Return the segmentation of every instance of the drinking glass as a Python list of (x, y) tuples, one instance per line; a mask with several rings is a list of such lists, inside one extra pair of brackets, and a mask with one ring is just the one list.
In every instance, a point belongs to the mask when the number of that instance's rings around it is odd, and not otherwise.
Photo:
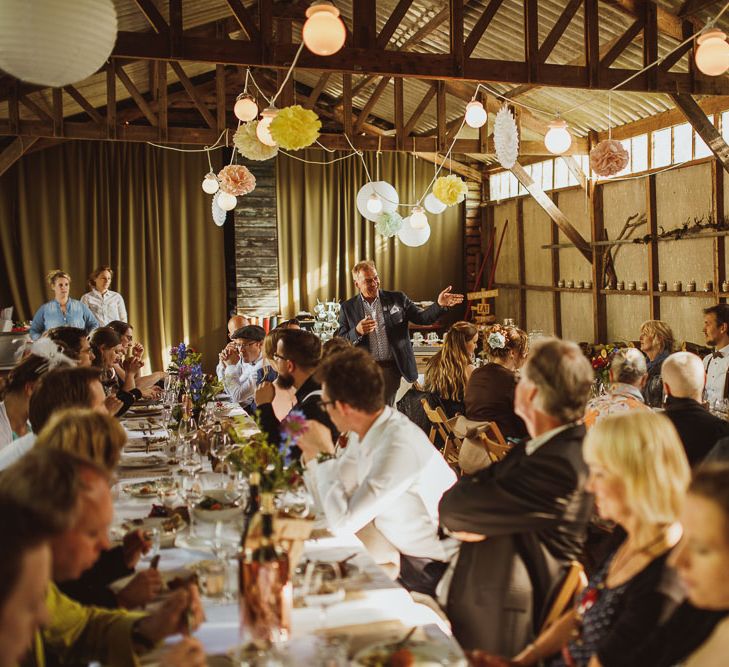
[(203, 499), (203, 488), (199, 475), (193, 473), (182, 478), (182, 496), (186, 504), (190, 521), (190, 529), (189, 534), (192, 538), (196, 535), (193, 507)]
[(164, 390), (166, 394), (172, 390), (174, 383), (175, 376), (167, 372), (164, 377)]
[(226, 526), (223, 521), (216, 521), (212, 545), (212, 552), (225, 569), (226, 584), (224, 594), (225, 598), (229, 600), (235, 600), (238, 594), (237, 583), (237, 567), (231, 568), (231, 560), (236, 558), (240, 551), (240, 538), (237, 530)]
[(144, 530), (144, 537), (146, 541), (150, 543), (150, 547), (146, 554), (142, 554), (142, 559), (147, 562), (150, 562), (159, 552), (161, 544), (161, 536), (160, 529), (156, 527), (149, 527)]
[(303, 595), (306, 605), (310, 607), (316, 607), (320, 608), (319, 625), (320, 630), (325, 626), (327, 608), (345, 599), (345, 593), (340, 569), (338, 564), (333, 562), (315, 561), (307, 564), (304, 577)]

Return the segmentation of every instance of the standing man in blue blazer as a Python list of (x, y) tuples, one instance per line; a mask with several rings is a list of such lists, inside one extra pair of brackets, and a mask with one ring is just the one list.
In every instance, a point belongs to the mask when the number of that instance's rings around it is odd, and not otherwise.
[(409, 334), (408, 323), (413, 322), (421, 325), (432, 324), (449, 308), (463, 302), (463, 295), (451, 293), (451, 285), (440, 292), (436, 303), (425, 309), (418, 308), (403, 292), (381, 290), (376, 267), (372, 260), (359, 261), (352, 269), (353, 280), (360, 293), (342, 304), (337, 335), (347, 338), (356, 346), (362, 346), (368, 349), (383, 371), (385, 380), (385, 402), (393, 406), (402, 376), (409, 382), (414, 382), (418, 376), (415, 358)]

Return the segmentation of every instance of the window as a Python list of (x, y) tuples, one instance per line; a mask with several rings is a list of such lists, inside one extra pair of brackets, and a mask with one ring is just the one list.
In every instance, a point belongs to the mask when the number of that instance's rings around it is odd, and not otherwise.
[(652, 161), (651, 168), (658, 168), (667, 166), (671, 164), (671, 128), (666, 128), (652, 133)]
[(689, 123), (684, 123), (673, 127), (673, 158), (672, 162), (675, 164), (690, 161), (692, 158), (693, 129)]
[[(712, 152), (703, 140), (698, 134), (699, 133), (694, 132), (694, 159), (698, 159), (712, 156)], [(709, 121), (713, 126), (714, 122), (714, 114), (708, 116)]]
[(553, 176), (554, 160), (547, 160), (542, 163), (542, 188), (545, 190), (549, 190), (553, 189)]
[(631, 153), (632, 171), (633, 173), (646, 171), (648, 168), (648, 134), (643, 134), (636, 137), (633, 137), (631, 141)]
[(553, 161), (554, 167), (554, 188), (556, 189), (563, 188), (568, 186), (569, 176), (568, 168), (563, 160), (558, 159)]

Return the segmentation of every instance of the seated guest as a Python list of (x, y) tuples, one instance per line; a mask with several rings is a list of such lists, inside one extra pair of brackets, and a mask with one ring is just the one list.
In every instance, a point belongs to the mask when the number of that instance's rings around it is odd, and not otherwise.
[(683, 443), (690, 465), (694, 466), (702, 461), (709, 452), (720, 439), (729, 435), (729, 422), (712, 415), (701, 403), (705, 379), (703, 364), (698, 356), (688, 352), (678, 352), (669, 356), (663, 364), (663, 379), (666, 395), (666, 415), (674, 424)]
[(474, 370), (466, 387), (465, 402), (465, 416), (470, 421), (492, 421), (496, 423), (504, 437), (519, 439), (528, 435), (524, 421), (514, 412), (514, 397), (517, 384), (516, 372), (523, 366), (528, 354), (528, 338), (525, 332), (515, 327), (504, 327), (498, 324), (489, 330), (484, 339), (484, 348), (489, 362)]
[(590, 430), (585, 440), (584, 453), (591, 472), (587, 488), (595, 494), (596, 507), (602, 519), (618, 524), (612, 551), (591, 578), (575, 605), (514, 658), (514, 664), (529, 666), (544, 661), (551, 667), (586, 667), (597, 664), (603, 667), (622, 667), (626, 651), (640, 644), (659, 622), (675, 611), (685, 595), (675, 572), (666, 565), (670, 551), (677, 544), (682, 532), (678, 519), (690, 479), (690, 469), (675, 429), (664, 416), (645, 411), (637, 411), (603, 419)]
[(318, 372), (322, 382), (321, 401), (338, 430), (351, 433), (346, 448), (340, 458), (334, 458), (331, 439), (319, 437), (324, 429), (316, 428), (306, 432), (300, 441), (305, 467), (304, 478), (307, 486), (323, 508), (328, 529), (333, 532), (357, 532), (371, 523), (400, 554), (400, 581), (407, 589), (434, 596), (436, 586), (457, 548), (453, 540), (439, 540), (437, 505), (444, 491), (455, 482), (455, 474), (420, 429), (402, 414), (385, 404), (383, 373), (376, 361), (365, 350), (354, 349), (333, 355), (323, 361)]
[(225, 371), (223, 377), (223, 385), (231, 400), (238, 403), (251, 414), (257, 409), (254, 397), (258, 385), (264, 378), (263, 361), (263, 341), (265, 337), (265, 331), (262, 327), (255, 325), (247, 325), (234, 332), (232, 339), (234, 345), (231, 349), (226, 348), (220, 356), (222, 362), (225, 366)]
[(322, 360), (329, 356), (336, 353), (352, 349), (353, 345), (348, 339), (341, 337), (335, 336), (322, 344)]
[(127, 313), (123, 297), (119, 293), (109, 289), (113, 275), (112, 269), (107, 265), (102, 265), (90, 273), (88, 280), (90, 290), (81, 297), (80, 301), (86, 305), (93, 314), (100, 326), (108, 326), (110, 322), (115, 320), (128, 321)]
[(15, 366), (4, 380), (0, 380), (0, 448), (9, 444), (14, 440), (27, 434), (31, 428), (28, 422), (30, 400), (35, 384), (47, 367), (48, 363), (45, 358), (30, 354)]
[[(93, 368), (60, 368), (46, 372), (36, 384), (29, 403), (29, 419), (32, 430), (24, 436), (15, 440), (11, 444), (0, 450), (0, 470), (4, 470), (31, 450), (36, 440), (36, 434), (40, 432), (54, 412), (69, 407), (82, 407), (94, 409), (103, 413), (107, 412), (106, 399), (98, 370)], [(115, 404), (110, 408), (117, 411), (121, 403), (115, 399)]]
[(524, 419), (532, 439), (515, 445), (503, 460), (462, 479), (443, 495), (439, 508), (441, 526), (463, 541), (447, 595), (446, 611), (457, 639), (464, 648), (511, 655), (525, 646), (533, 635), (551, 596), (571, 562), (580, 556), (592, 505), (592, 498), (584, 489), (589, 474), (581, 452), (585, 429), (581, 422), (593, 379), (592, 367), (576, 344), (556, 339), (544, 339), (536, 343), (524, 368), (515, 393), (516, 412)]
[[(122, 362), (123, 348), (119, 335), (109, 327), (100, 327), (94, 331), (91, 337), (91, 344), (94, 357), (94, 366), (101, 370), (101, 379), (106, 395), (113, 395), (122, 402), (122, 406), (115, 416), (121, 416), (137, 400), (141, 399), (145, 394), (135, 386), (135, 374), (143, 362), (137, 357), (124, 358)], [(120, 363), (126, 374), (123, 380), (116, 374), (115, 365)]]
[[(125, 535), (123, 545), (102, 552), (98, 561), (77, 580), (65, 582), (59, 585), (60, 590), (71, 598), (81, 603), (108, 608), (124, 607), (128, 609), (142, 607), (153, 600), (161, 589), (161, 578), (157, 569), (149, 568), (141, 571), (124, 587), (116, 594), (109, 587), (110, 583), (134, 573), (134, 569), (142, 553), (148, 551), (149, 543), (145, 541), (141, 529)], [(36, 449), (46, 447), (61, 450), (93, 462), (112, 475), (116, 467), (127, 439), (126, 432), (116, 419), (93, 410), (76, 408), (59, 411), (54, 414), (38, 436), (35, 445)]]
[(662, 364), (673, 351), (674, 343), (674, 335), (669, 325), (659, 320), (648, 320), (640, 326), (640, 349), (648, 357), (647, 370), (647, 378), (642, 391), (646, 404), (650, 407), (663, 407), (663, 383), (661, 377)]
[(29, 332), (32, 340), (39, 338), (45, 331), (58, 326), (70, 326), (82, 329), (88, 334), (100, 325), (86, 305), (77, 300), (70, 298), (69, 293), (71, 280), (69, 274), (59, 269), (50, 272), (47, 276), (47, 282), (54, 292), (54, 299), (42, 305), (36, 312), (33, 318)]
[(31, 509), (64, 525), (64, 531), (50, 538), (53, 582), (47, 588), (46, 601), (50, 616), (35, 644), (35, 664), (46, 664), (46, 655), (50, 664), (74, 664), (99, 661), (112, 667), (124, 667), (137, 664), (137, 656), (152, 649), (167, 636), (178, 633), (188, 622), (192, 631), (201, 622), (203, 615), (197, 588), (193, 585), (176, 590), (155, 612), (146, 614), (84, 606), (72, 600), (58, 590), (56, 583), (76, 579), (94, 564), (102, 550), (109, 548), (108, 530), (114, 517), (109, 473), (91, 462), (54, 449), (43, 448), (31, 452), (0, 476), (0, 493)]
[[(113, 329), (119, 335), (122, 346), (123, 352), (126, 357), (136, 357), (143, 365), (144, 347), (140, 342), (134, 342), (133, 337), (133, 328), (131, 324), (119, 320), (110, 322), (107, 326)], [(145, 376), (141, 376), (141, 366), (134, 374), (134, 378), (135, 386), (143, 391), (150, 389), (166, 375), (164, 371), (157, 371)], [(120, 363), (116, 363), (114, 367), (117, 374), (123, 382), (126, 377), (126, 372)]]
[(278, 339), (282, 330), (278, 327), (265, 337), (264, 342), (264, 367), (265, 371), (264, 380), (273, 384), (275, 391), (275, 395), (271, 405), (276, 418), (280, 421), (289, 413), (296, 403), (295, 390), (293, 387), (283, 387), (279, 381), (276, 369), (276, 361), (274, 357), (276, 353)]
[(229, 320), (227, 326), (229, 342), (219, 355), (219, 362), (216, 369), (216, 375), (222, 383), (225, 369), (225, 364), (223, 363), (222, 356), (226, 351), (231, 350), (235, 347), (235, 343), (233, 341), (233, 334), (239, 329), (249, 325), (250, 323), (249, 319), (242, 315), (234, 315)]
[(299, 321), (295, 318), (286, 320), (279, 324), (277, 328), (280, 329), (301, 329)]
[(714, 306), (704, 309), (704, 324), (703, 331), (707, 345), (714, 348), (714, 352), (706, 356), (703, 363), (707, 374), (706, 387), (706, 398), (710, 405), (729, 397), (729, 383), (728, 379), (729, 363), (729, 304), (721, 303)]
[(474, 369), (473, 360), (479, 334), (476, 326), (467, 322), (455, 322), (444, 336), (443, 346), (428, 360), (424, 380), (425, 391), (433, 395), (435, 405), (440, 405), (449, 419), (464, 412), (464, 398), (467, 384)]
[[(321, 405), (321, 386), (314, 375), (321, 358), (321, 341), (315, 334), (301, 329), (290, 329), (279, 332), (276, 351), (272, 356), (276, 365), (279, 386), (285, 389), (292, 388), (296, 390), (295, 396), (296, 410), (302, 412), (307, 419), (319, 422), (327, 428), (331, 436), (332, 442), (336, 442), (339, 434), (328, 413)], [(255, 401), (258, 406), (261, 427), (268, 435), (271, 442), (280, 442), (280, 421), (274, 412), (272, 405), (275, 395), (275, 387), (269, 382), (263, 382), (256, 392)]]
[(609, 373), (610, 385), (607, 394), (595, 398), (588, 402), (585, 414), (584, 423), (588, 429), (606, 416), (623, 413), (632, 410), (648, 410), (641, 390), (647, 378), (647, 367), (644, 355), (638, 350), (634, 348), (624, 348), (615, 353), (610, 364)]
[(95, 357), (87, 334), (84, 330), (74, 327), (64, 326), (60, 326), (49, 330), (44, 335), (53, 341), (61, 345), (64, 351), (71, 359), (75, 360), (78, 366), (87, 367), (92, 365)]

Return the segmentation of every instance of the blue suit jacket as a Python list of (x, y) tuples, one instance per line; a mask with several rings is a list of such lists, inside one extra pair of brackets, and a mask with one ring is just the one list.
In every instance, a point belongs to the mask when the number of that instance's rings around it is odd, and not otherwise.
[[(382, 307), (387, 337), (395, 362), (402, 376), (409, 382), (414, 382), (418, 376), (416, 363), (409, 334), (408, 322), (423, 325), (432, 324), (447, 310), (436, 303), (425, 309), (419, 308), (402, 292), (380, 290), (379, 295)], [(356, 332), (356, 325), (365, 317), (364, 308), (359, 294), (343, 303), (340, 311), (338, 335), (347, 338), (355, 345), (364, 347), (369, 350), (369, 335), (361, 336)]]

